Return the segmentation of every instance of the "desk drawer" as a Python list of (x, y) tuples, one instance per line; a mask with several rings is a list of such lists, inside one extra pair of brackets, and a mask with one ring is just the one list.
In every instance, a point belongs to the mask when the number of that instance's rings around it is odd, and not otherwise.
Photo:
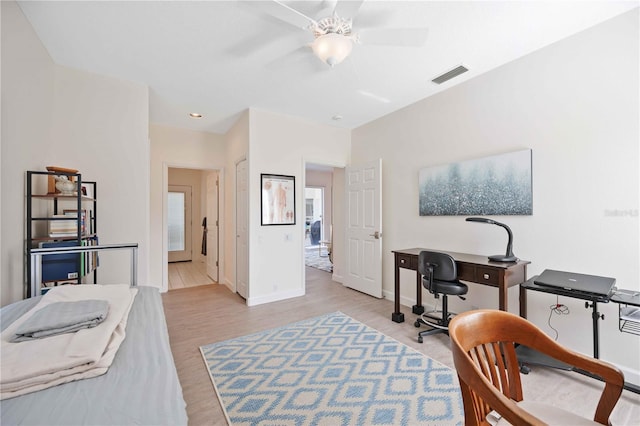
[(402, 254), (396, 254), (396, 260), (399, 267), (408, 269), (417, 270), (417, 266), (418, 260), (417, 256), (414, 256)]
[(498, 286), (499, 282), (499, 271), (495, 269), (480, 267), (479, 265), (476, 269), (476, 282), (491, 285)]
[(469, 281), (474, 282), (476, 277), (475, 272), (476, 269), (475, 266), (465, 263), (457, 262), (458, 279), (465, 281)]

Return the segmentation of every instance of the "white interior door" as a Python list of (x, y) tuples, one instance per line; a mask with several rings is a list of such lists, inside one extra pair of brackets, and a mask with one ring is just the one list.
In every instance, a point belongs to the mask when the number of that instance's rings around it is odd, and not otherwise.
[(236, 289), (237, 293), (246, 299), (248, 296), (248, 271), (249, 267), (248, 258), (248, 181), (247, 160), (242, 160), (236, 166)]
[(345, 175), (346, 211), (346, 271), (344, 285), (378, 298), (382, 298), (382, 268), (381, 249), (382, 225), (381, 208), (381, 158), (374, 161), (360, 165), (347, 167)]
[(192, 261), (192, 207), (191, 202), (192, 190), (190, 186), (178, 185), (169, 185), (168, 190), (167, 218), (168, 222), (168, 262)]
[(207, 246), (206, 267), (207, 274), (213, 281), (218, 282), (219, 274), (219, 253), (218, 249), (219, 239), (219, 223), (218, 192), (219, 184), (217, 172), (208, 172), (206, 176), (206, 213), (207, 221), (206, 242)]

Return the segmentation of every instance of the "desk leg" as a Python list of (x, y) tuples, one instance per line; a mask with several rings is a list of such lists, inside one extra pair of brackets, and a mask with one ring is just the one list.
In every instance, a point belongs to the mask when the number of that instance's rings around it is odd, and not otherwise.
[(396, 257), (395, 262), (395, 271), (394, 294), (394, 311), (392, 314), (392, 321), (399, 323), (404, 322), (404, 314), (400, 310), (400, 270), (398, 262)]
[(527, 293), (525, 288), (521, 286), (519, 286), (519, 312), (521, 317), (526, 319), (527, 317)]
[[(597, 359), (599, 358), (599, 320), (601, 316), (597, 309), (597, 302), (593, 301), (591, 306), (592, 308), (593, 333), (593, 353), (594, 353), (593, 357)], [(588, 306), (588, 302), (585, 302), (586, 307)]]
[(417, 278), (416, 287), (416, 305), (412, 306), (412, 311), (414, 314), (421, 315), (425, 310), (422, 304), (422, 277), (419, 271), (416, 271)]
[(508, 311), (508, 289), (507, 285), (506, 280), (502, 280), (499, 285), (498, 289), (499, 293), (499, 309), (503, 311)]

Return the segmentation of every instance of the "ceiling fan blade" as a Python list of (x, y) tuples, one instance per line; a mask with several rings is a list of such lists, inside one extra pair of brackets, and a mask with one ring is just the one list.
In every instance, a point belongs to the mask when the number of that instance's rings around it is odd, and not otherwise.
[(308, 27), (317, 25), (316, 21), (299, 11), (290, 7), (278, 0), (270, 0), (268, 1), (258, 1), (242, 2), (249, 5), (256, 10), (269, 15), (289, 24), (302, 29), (307, 29)]
[(338, 0), (334, 9), (334, 13), (343, 18), (349, 19), (349, 18), (353, 19), (357, 14), (364, 1), (365, 0)]
[(289, 72), (293, 75), (302, 75), (311, 74), (319, 70), (323, 70), (328, 67), (317, 59), (312, 53), (310, 47), (306, 46), (302, 46), (295, 49), (284, 55), (265, 64), (265, 69), (269, 71), (278, 73), (285, 72)]
[(428, 33), (428, 28), (384, 28), (380, 29), (371, 29), (363, 30), (358, 33), (358, 40), (361, 44), (372, 45), (403, 46), (414, 47), (419, 47), (424, 45), (426, 41)]
[(354, 19), (354, 25), (359, 29), (378, 27), (383, 27), (389, 23), (393, 15), (393, 11), (388, 10), (368, 9), (364, 9), (359, 11), (356, 19)]

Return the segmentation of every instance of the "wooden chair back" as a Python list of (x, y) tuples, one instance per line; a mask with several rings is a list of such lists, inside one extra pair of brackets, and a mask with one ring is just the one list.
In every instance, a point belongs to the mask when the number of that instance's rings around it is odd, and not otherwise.
[(517, 344), (522, 344), (537, 351), (603, 378), (606, 383), (593, 420), (606, 425), (610, 415), (621, 394), (624, 378), (621, 372), (611, 365), (569, 350), (557, 343), (531, 322), (511, 313), (495, 310), (476, 310), (457, 315), (451, 322), (449, 326), (452, 353), (461, 388), (465, 415), (465, 425), (488, 425), (487, 416), (493, 409), (512, 424), (544, 425), (544, 422), (518, 406), (517, 402), (522, 401), (523, 397), (520, 369), (516, 353)]

